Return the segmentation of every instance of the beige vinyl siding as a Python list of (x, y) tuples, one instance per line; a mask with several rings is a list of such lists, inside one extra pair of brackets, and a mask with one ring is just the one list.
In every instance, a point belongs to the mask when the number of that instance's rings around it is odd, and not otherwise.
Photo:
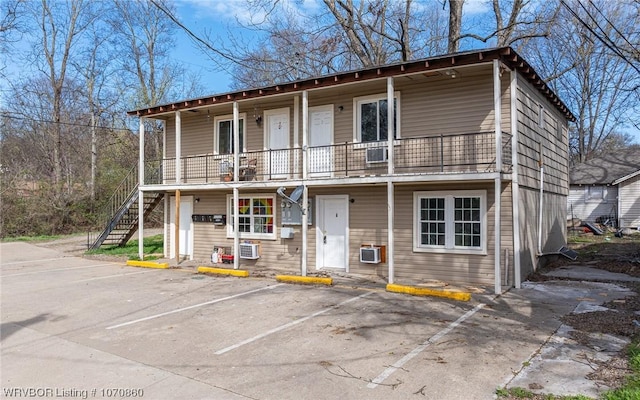
[[(394, 90), (400, 93), (400, 127), (402, 138), (467, 133), (490, 132), (494, 130), (493, 77), (491, 64), (462, 68), (455, 79), (443, 75), (431, 76), (415, 75), (394, 78)], [(354, 137), (354, 119), (353, 98), (372, 95), (386, 95), (386, 78), (362, 84), (350, 84), (342, 88), (333, 88), (325, 90), (313, 90), (308, 92), (309, 107), (334, 104), (334, 144), (352, 142)], [(250, 102), (239, 102), (239, 113), (246, 113), (245, 136), (247, 151), (264, 150), (264, 119), (259, 127), (255, 120), (255, 115), (263, 116), (265, 110), (290, 107), (290, 146), (294, 145), (294, 97), (299, 96), (299, 123), (302, 124), (302, 94), (288, 95), (261, 99), (260, 103)], [(196, 114), (182, 111), (182, 156), (213, 153), (214, 117), (221, 115), (228, 115), (232, 113), (231, 105), (225, 104), (219, 107), (213, 107), (208, 115), (204, 110)], [(510, 127), (508, 74), (504, 74), (501, 80), (502, 98), (502, 131), (509, 132)], [(166, 134), (167, 157), (175, 156), (175, 115), (166, 120)], [(302, 127), (299, 128), (298, 144), (302, 144)]]
[[(523, 281), (531, 273), (539, 268), (538, 259), (539, 191), (531, 188), (520, 187), (521, 266)], [(555, 254), (560, 248), (566, 244), (566, 196), (559, 194), (546, 192), (543, 197), (542, 248), (542, 254)], [(539, 260), (543, 263), (547, 261), (543, 258)]]
[[(451, 283), (490, 285), (494, 284), (494, 254), (495, 250), (494, 239), (494, 197), (493, 182), (488, 183), (473, 183), (465, 184), (463, 190), (486, 190), (486, 202), (488, 209), (486, 215), (487, 255), (478, 255), (443, 253), (413, 252), (414, 219), (413, 202), (413, 192), (429, 190), (442, 191), (463, 189), (458, 185), (431, 185), (397, 186), (396, 191), (396, 197), (395, 274), (397, 283), (409, 283), (425, 280), (438, 280)], [(507, 235), (503, 240), (509, 240)]]
[(619, 214), (621, 227), (627, 228), (640, 229), (640, 175), (627, 180), (619, 184), (620, 207)]
[[(545, 169), (544, 182), (546, 191), (568, 195), (568, 144), (566, 134), (566, 123), (564, 117), (534, 89), (526, 82), (519, 78), (518, 85), (517, 107), (518, 113), (518, 148), (520, 185), (536, 189), (539, 185), (539, 170), (540, 150), (542, 148), (542, 161)], [(541, 103), (542, 105), (544, 122), (543, 127), (539, 127)]]

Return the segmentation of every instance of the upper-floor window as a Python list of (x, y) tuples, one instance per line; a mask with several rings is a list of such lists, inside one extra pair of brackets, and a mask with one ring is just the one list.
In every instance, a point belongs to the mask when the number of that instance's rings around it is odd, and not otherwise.
[[(214, 117), (215, 133), (215, 137), (214, 150), (216, 154), (233, 154), (234, 150), (233, 116), (230, 115)], [(239, 135), (240, 141), (239, 146), (241, 152), (246, 152), (244, 137), (244, 123), (246, 115), (244, 113), (240, 115), (239, 121)]]
[[(355, 113), (354, 120), (356, 136), (356, 141), (367, 142), (383, 141), (388, 139), (388, 100), (386, 94), (379, 94), (377, 95), (367, 96), (354, 98), (354, 109)], [(400, 116), (400, 92), (394, 93), (394, 119), (393, 123), (394, 129), (394, 138), (399, 138), (398, 114)]]

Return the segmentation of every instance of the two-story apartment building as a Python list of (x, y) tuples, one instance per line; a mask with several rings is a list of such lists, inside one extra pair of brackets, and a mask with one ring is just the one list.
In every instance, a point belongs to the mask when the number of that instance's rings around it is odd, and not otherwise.
[[(225, 249), (231, 268), (271, 266), (302, 274), (325, 270), (382, 276), (391, 284), (435, 279), (459, 284), (493, 285), (497, 294), (506, 286), (518, 286), (545, 254), (554, 253), (565, 244), (566, 199), (568, 194), (568, 122), (575, 117), (522, 57), (509, 47), (440, 56), (176, 102), (128, 112), (140, 119), (140, 149), (144, 149), (144, 119), (163, 120), (165, 129), (163, 160), (146, 160), (140, 152), (140, 200), (145, 192), (165, 192), (165, 256), (209, 261), (215, 249)], [(145, 226), (139, 222), (139, 236)]]

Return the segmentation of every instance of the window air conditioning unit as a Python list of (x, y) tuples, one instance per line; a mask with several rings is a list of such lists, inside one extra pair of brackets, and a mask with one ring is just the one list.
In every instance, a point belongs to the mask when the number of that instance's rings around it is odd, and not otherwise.
[(377, 147), (373, 148), (366, 148), (366, 163), (381, 163), (387, 161), (388, 149), (384, 147)]
[(240, 258), (245, 259), (257, 259), (260, 257), (259, 254), (259, 244), (249, 243), (243, 243), (239, 245), (239, 254)]
[(381, 262), (380, 247), (376, 247), (370, 246), (372, 247), (360, 247), (360, 262), (362, 263), (377, 264)]

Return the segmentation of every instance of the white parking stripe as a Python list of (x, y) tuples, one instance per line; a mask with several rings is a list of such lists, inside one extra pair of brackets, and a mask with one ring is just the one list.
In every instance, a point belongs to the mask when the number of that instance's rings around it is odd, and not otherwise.
[(469, 311), (445, 328), (414, 349), (395, 363), (389, 367), (367, 385), (368, 388), (374, 389), (396, 371), (404, 366), (409, 361), (420, 353), (432, 344), (436, 342), (478, 311), (486, 305), (484, 304), (480, 304)]
[(329, 307), (305, 317), (295, 320), (289, 323), (285, 324), (253, 337), (233, 345), (217, 351), (213, 354), (220, 355), (240, 347), (246, 344), (256, 341), (272, 334), (286, 329), (297, 324), (298, 324), (339, 307), (350, 302), (363, 298), (373, 293), (374, 292), (367, 292), (356, 297), (351, 298), (333, 306)]
[(135, 272), (122, 274), (118, 274), (105, 276), (91, 278), (80, 280), (69, 282), (70, 283), (77, 283), (91, 281), (104, 279), (131, 275), (142, 274), (152, 272), (154, 272), (154, 270), (144, 270), (146, 271)]
[(149, 320), (180, 312), (199, 307), (212, 304), (254, 293), (261, 291), (275, 288), (284, 284), (276, 284), (276, 285), (264, 287), (241, 293), (210, 301), (186, 307), (162, 313), (150, 316), (127, 322), (107, 327), (106, 329), (109, 330), (118, 328)]
[(122, 265), (115, 263), (103, 263), (105, 264), (88, 265), (76, 267), (63, 268), (55, 269), (41, 269), (41, 270), (22, 273), (17, 274), (3, 275), (1, 276), (2, 278), (20, 276), (36, 274), (42, 274), (50, 272), (54, 272), (71, 270), (91, 268), (105, 266)]
[(66, 258), (72, 258), (70, 257), (55, 257), (57, 258), (38, 259), (34, 260), (20, 261), (4, 263), (0, 263), (0, 265), (5, 266), (15, 265), (20, 264), (35, 263), (39, 262), (48, 261), (60, 260)]

